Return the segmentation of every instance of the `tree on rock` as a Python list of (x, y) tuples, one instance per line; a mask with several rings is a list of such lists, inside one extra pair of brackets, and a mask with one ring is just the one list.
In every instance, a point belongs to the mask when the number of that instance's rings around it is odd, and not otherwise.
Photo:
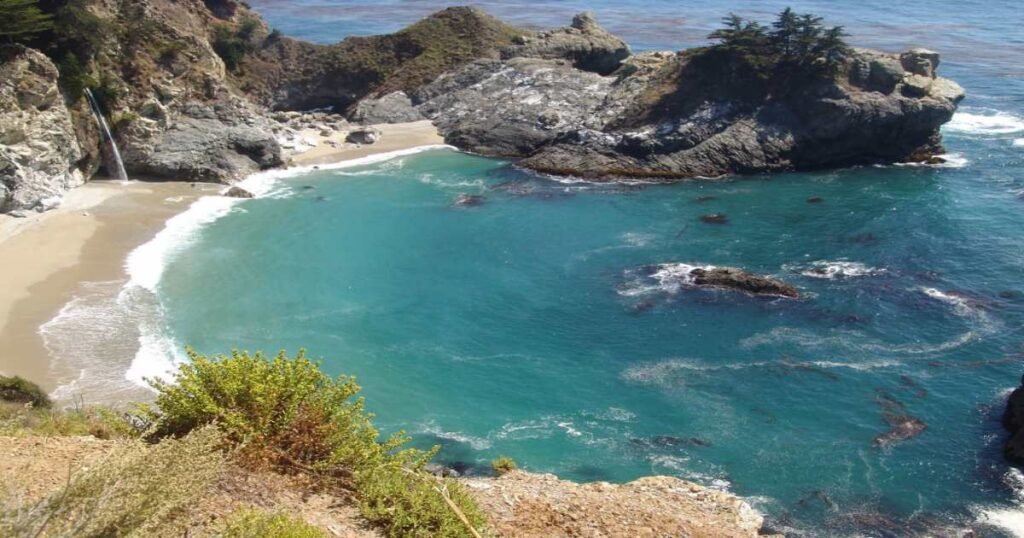
[(52, 17), (40, 9), (38, 0), (0, 0), (0, 38), (9, 42), (15, 41), (22, 38), (27, 38), (48, 31), (52, 28)]

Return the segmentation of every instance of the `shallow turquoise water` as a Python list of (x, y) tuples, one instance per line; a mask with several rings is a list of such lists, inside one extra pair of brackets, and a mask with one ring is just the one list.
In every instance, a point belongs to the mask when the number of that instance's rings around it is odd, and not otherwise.
[[(497, 455), (509, 454), (529, 468), (577, 479), (625, 480), (651, 473), (667, 473), (728, 487), (737, 493), (761, 498), (760, 508), (794, 526), (829, 524), (821, 491), (836, 505), (905, 517), (920, 511), (969, 518), (971, 505), (1009, 504), (1011, 492), (1001, 484), (997, 416), (1001, 393), (1020, 376), (1023, 248), (1021, 202), (1003, 182), (980, 178), (973, 169), (873, 168), (661, 186), (603, 186), (561, 183), (520, 172), (506, 163), (439, 150), (356, 169), (317, 172), (287, 181), (276, 197), (249, 201), (209, 227), (169, 265), (159, 287), (173, 339), (206, 352), (307, 347), (331, 372), (356, 374), (383, 428), (410, 430), (421, 444), (443, 443), (442, 459), (475, 470)], [(665, 288), (635, 270), (642, 265), (671, 262), (734, 265), (788, 279), (807, 293), (805, 300), (759, 299), (723, 292)], [(929, 426), (920, 437), (889, 448), (875, 448), (871, 440), (887, 430), (880, 401), (897, 400)], [(869, 274), (829, 279), (801, 275), (817, 260), (859, 262)], [(485, 194), (486, 204), (469, 209), (451, 206), (458, 193)], [(700, 214), (725, 212), (729, 225), (705, 225)]]
[[(354, 169), (319, 171), (282, 181), (274, 196), (245, 202), (203, 230), (167, 266), (158, 289), (169, 339), (209, 352), (307, 347), (331, 372), (356, 374), (384, 430), (410, 430), (420, 445), (444, 444), (441, 459), (475, 473), (496, 455), (510, 455), (528, 468), (576, 479), (620, 481), (665, 472), (750, 496), (776, 528), (828, 535), (904, 536), (941, 524), (966, 524), (994, 516), (1002, 525), (984, 535), (1024, 534), (1021, 524), (1024, 477), (1001, 461), (999, 417), (1005, 392), (1019, 380), (1024, 349), (1024, 82), (1019, 62), (1024, 46), (1014, 3), (943, 3), (811, 2), (799, 5), (850, 27), (855, 44), (897, 49), (924, 44), (944, 52), (942, 72), (966, 86), (970, 96), (945, 134), (949, 151), (967, 162), (958, 168), (875, 167), (661, 186), (566, 183), (518, 171), (508, 163), (439, 150)], [(548, 10), (525, 10), (510, 2), (489, 2), (484, 6), (517, 21), (552, 26), (581, 8), (590, 8), (640, 49), (695, 44), (728, 8), (743, 13), (772, 11), (777, 6), (751, 2), (712, 8), (669, 3), (557, 2)], [(433, 2), (395, 3), (390, 10), (364, 2), (295, 2), (253, 2), (286, 32), (323, 41), (395, 29), (436, 6)], [(797, 302), (664, 286), (641, 267), (676, 262), (738, 266), (788, 279), (807, 295)], [(887, 430), (884, 413), (916, 416), (928, 425), (919, 437), (881, 449), (872, 440)], [(456, 208), (451, 203), (461, 192), (487, 196), (481, 207)], [(645, 32), (644, 19), (672, 20), (680, 25)], [(848, 271), (831, 279), (812, 274), (815, 264)], [(700, 215), (721, 212), (730, 218), (726, 225), (704, 224)]]

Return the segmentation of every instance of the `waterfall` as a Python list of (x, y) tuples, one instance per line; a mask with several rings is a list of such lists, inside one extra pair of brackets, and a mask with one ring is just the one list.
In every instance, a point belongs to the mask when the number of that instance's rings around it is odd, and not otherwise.
[(118, 179), (122, 181), (128, 181), (128, 177), (117, 145), (113, 137), (96, 99), (90, 89), (85, 88), (84, 93), (90, 105), (98, 126), (110, 144), (114, 158), (116, 162)]

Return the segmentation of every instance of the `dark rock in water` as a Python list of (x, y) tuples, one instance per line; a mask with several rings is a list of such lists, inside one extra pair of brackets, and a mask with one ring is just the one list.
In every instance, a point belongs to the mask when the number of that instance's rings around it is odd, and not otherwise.
[(703, 215), (699, 218), (702, 222), (710, 224), (725, 224), (729, 222), (728, 217), (724, 214), (717, 213), (719, 214), (713, 214)]
[(704, 195), (706, 196), (700, 196), (692, 200), (696, 203), (704, 203), (710, 201), (717, 200), (717, 196), (708, 195)]
[(315, 187), (311, 185), (305, 185), (300, 188), (305, 191), (316, 189), (315, 188)]
[(816, 204), (824, 202), (824, 198), (816, 196), (812, 196), (807, 199), (807, 203), (814, 204)]
[(1003, 290), (998, 293), (998, 296), (1003, 299), (1017, 299), (1021, 298), (1022, 294), (1020, 291), (1014, 290)]
[(327, 198), (323, 196), (317, 196), (316, 199), (316, 201), (321, 202), (327, 201)]
[(903, 373), (900, 377), (901, 384), (905, 386), (913, 392), (918, 398), (922, 398), (928, 395), (928, 391), (918, 383), (914, 379), (907, 375)]
[(1002, 426), (1011, 434), (1004, 447), (1004, 455), (1008, 461), (1018, 464), (1024, 464), (1024, 377), (1022, 377), (1021, 384), (1009, 396), (1002, 419)]
[(889, 431), (876, 437), (873, 442), (874, 445), (883, 447), (915, 437), (923, 432), (927, 427), (926, 423), (914, 417), (907, 415), (892, 415), (886, 417), (886, 422), (892, 427)]
[(461, 207), (473, 207), (482, 205), (485, 201), (486, 197), (482, 195), (466, 194), (465, 193), (459, 195), (453, 203), (454, 206)]
[(724, 267), (702, 268), (698, 267), (689, 272), (696, 286), (721, 288), (736, 290), (758, 295), (772, 295), (793, 298), (799, 298), (799, 292), (795, 287), (773, 278), (753, 274), (737, 268)]
[(848, 240), (850, 243), (861, 244), (874, 244), (879, 242), (879, 240), (874, 234), (870, 233), (862, 233), (849, 237)]
[(233, 186), (223, 193), (223, 196), (235, 198), (239, 198), (246, 199), (254, 198), (254, 194), (243, 188), (238, 186)]
[(919, 419), (908, 414), (905, 405), (889, 393), (883, 390), (878, 390), (876, 398), (882, 412), (883, 420), (890, 426), (890, 430), (874, 438), (873, 442), (875, 446), (884, 447), (913, 438), (921, 434), (927, 427), (926, 423)]
[(646, 438), (633, 438), (629, 441), (635, 445), (639, 446), (665, 448), (694, 447), (708, 447), (712, 446), (711, 442), (701, 438), (695, 437), (680, 437), (665, 435), (659, 435)]

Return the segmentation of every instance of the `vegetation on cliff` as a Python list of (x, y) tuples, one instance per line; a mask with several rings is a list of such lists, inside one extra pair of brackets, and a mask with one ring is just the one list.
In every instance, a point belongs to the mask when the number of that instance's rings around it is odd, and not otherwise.
[[(169, 529), (179, 523), (180, 512), (221, 473), (225, 460), (244, 469), (312, 477), (320, 488), (357, 499), (363, 517), (390, 537), (470, 537), (484, 527), (485, 517), (459, 483), (432, 475), (423, 469), (438, 449), (424, 451), (404, 447), (409, 438), (400, 432), (381, 440), (362, 399), (355, 397), (360, 390), (353, 377), (328, 377), (301, 352), (291, 359), (282, 352), (273, 358), (238, 351), (226, 356), (205, 357), (189, 350), (190, 362), (182, 366), (172, 382), (151, 381), (158, 393), (154, 404), (120, 416), (108, 410), (74, 410), (66, 413), (24, 406), (20, 391), (1, 409), (0, 434), (39, 433), (65, 435), (95, 434), (99, 437), (129, 440), (125, 446), (100, 465), (74, 474), (64, 489), (28, 506), (9, 499), (0, 507), (0, 529), (12, 536), (54, 535), (110, 536)], [(229, 521), (224, 536), (253, 536), (258, 529), (282, 530), (283, 536), (312, 537), (304, 526), (273, 514), (247, 513)]]

